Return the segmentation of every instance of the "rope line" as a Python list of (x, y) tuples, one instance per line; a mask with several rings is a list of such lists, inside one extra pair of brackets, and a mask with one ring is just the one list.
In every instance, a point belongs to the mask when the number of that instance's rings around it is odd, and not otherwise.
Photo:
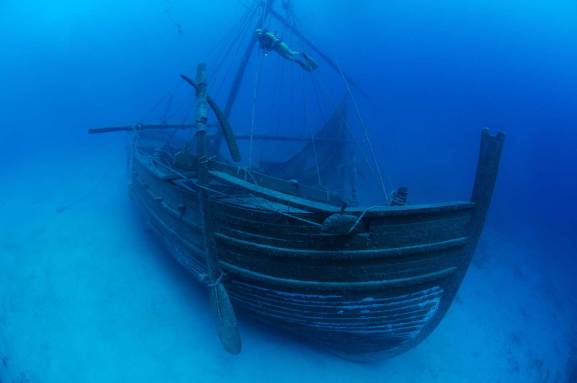
[[(314, 162), (316, 170), (317, 180), (319, 186), (322, 186), (322, 180), (320, 167), (318, 153), (316, 143), (315, 135), (315, 131), (311, 129), (311, 144), (313, 151)], [(307, 101), (305, 98), (304, 107), (304, 118), (305, 122), (304, 124), (306, 127), (307, 121), (308, 112), (307, 105)], [(301, 73), (302, 83), (304, 83), (304, 73), (305, 72)]]
[(249, 145), (248, 168), (252, 168), (253, 153), (254, 141), (254, 137), (256, 121), (256, 104), (258, 96), (258, 90), (260, 81), (260, 77), (265, 56), (261, 53), (259, 61), (255, 78), (252, 101), (251, 120), (250, 136)]
[(363, 211), (351, 227), (347, 232), (347, 234), (349, 234), (353, 232), (362, 220), (367, 213), (371, 210), (377, 208), (383, 208), (386, 206), (377, 205), (373, 205), (363, 210)]
[(340, 74), (353, 104), (358, 119), (363, 129), (364, 137), (368, 147), (376, 169), (379, 182), (386, 201), (389, 201), (390, 198), (386, 187), (384, 181), (382, 173), (374, 151), (373, 145), (368, 133), (368, 128), (363, 119), (358, 105), (351, 90), (349, 82), (337, 63), (337, 67)]

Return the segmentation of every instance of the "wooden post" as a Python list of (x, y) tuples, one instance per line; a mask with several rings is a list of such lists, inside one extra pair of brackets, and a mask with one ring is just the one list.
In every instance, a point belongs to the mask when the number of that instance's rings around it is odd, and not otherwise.
[[(206, 127), (208, 119), (207, 81), (206, 70), (206, 64), (202, 63), (197, 66), (196, 82), (197, 86), (196, 93), (197, 100), (196, 109), (196, 118), (195, 122), (197, 147), (197, 156), (201, 158), (206, 156)], [(200, 182), (206, 182), (206, 179), (202, 179), (199, 177)]]
[(235, 313), (227, 291), (222, 281), (222, 271), (218, 262), (216, 243), (214, 237), (215, 228), (213, 216), (211, 210), (209, 194), (204, 186), (208, 186), (209, 180), (209, 175), (206, 160), (207, 149), (206, 142), (206, 129), (208, 112), (206, 70), (206, 64), (198, 64), (196, 81), (197, 87), (196, 128), (197, 154), (199, 161), (198, 183), (201, 187), (199, 194), (203, 225), (204, 238), (206, 254), (206, 264), (210, 293), (210, 301), (217, 323), (219, 338), (225, 350), (232, 354), (238, 354), (241, 350), (241, 341)]

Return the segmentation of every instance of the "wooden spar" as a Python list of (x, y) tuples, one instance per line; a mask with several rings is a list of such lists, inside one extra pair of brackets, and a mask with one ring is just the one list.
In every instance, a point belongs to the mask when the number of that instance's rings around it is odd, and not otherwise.
[[(222, 112), (222, 111), (213, 99), (207, 95), (206, 100), (208, 104), (214, 113), (218, 121), (221, 128), (222, 133), (225, 138), (231, 157), (235, 162), (239, 162), (241, 158), (240, 152), (226, 114)], [(199, 85), (185, 75), (181, 75), (182, 79), (198, 91)]]
[[(127, 132), (147, 130), (180, 129), (191, 129), (195, 128), (195, 125), (187, 124), (143, 124), (141, 125), (133, 125), (117, 126), (98, 128), (92, 128), (88, 130), (88, 133), (93, 134), (98, 134), (120, 132)], [(307, 143), (311, 142), (311, 138), (303, 137), (265, 135), (253, 135), (252, 140), (275, 141), (298, 142)], [(352, 143), (354, 143), (354, 140), (345, 140), (337, 138), (323, 137), (315, 138), (316, 142)], [(234, 135), (235, 140), (246, 140), (251, 139), (251, 135), (244, 134), (239, 135)], [(205, 126), (215, 128), (219, 125), (213, 124), (208, 124)]]
[[(313, 43), (309, 40), (297, 29), (292, 25), (281, 15), (273, 9), (270, 9), (270, 15), (277, 19), (281, 23), (293, 33), (311, 49), (317, 54), (333, 69), (337, 72), (341, 73), (340, 67), (332, 59)], [(363, 96), (368, 97), (365, 91), (358, 85), (349, 77), (345, 75), (343, 75), (347, 81), (353, 87), (363, 95)]]
[[(235, 313), (227, 291), (222, 281), (223, 274), (218, 262), (216, 244), (214, 236), (215, 230), (214, 218), (211, 210), (208, 192), (205, 187), (200, 187), (199, 196), (203, 225), (203, 234), (206, 251), (205, 258), (209, 284), (211, 305), (217, 320), (219, 338), (225, 350), (232, 354), (238, 354), (241, 350), (241, 341)], [(198, 182), (200, 186), (208, 185), (208, 170), (206, 164), (206, 127), (208, 112), (206, 73), (206, 64), (199, 64), (197, 68), (197, 77), (196, 81), (197, 101), (196, 133), (197, 153), (200, 163)]]
[(319, 213), (334, 213), (340, 210), (338, 207), (327, 203), (319, 202), (300, 197), (296, 195), (292, 195), (276, 191), (239, 178), (220, 171), (211, 171), (210, 175), (214, 178), (235, 186), (242, 190), (247, 191), (254, 195), (263, 197), (268, 200), (273, 201), (280, 202), (286, 205), (309, 211), (313, 211)]
[(140, 124), (136, 125), (116, 126), (109, 127), (97, 128), (92, 128), (87, 131), (91, 134), (96, 134), (116, 132), (121, 132), (125, 131), (128, 132), (144, 130), (170, 129), (189, 129), (194, 128), (194, 125), (186, 124)]
[[(303, 137), (281, 136), (264, 135), (236, 135), (236, 140), (248, 140), (252, 138), (253, 140), (276, 141), (301, 142), (305, 143), (309, 143), (312, 141), (310, 137), (309, 138)], [(355, 141), (353, 140), (325, 137), (315, 138), (314, 139), (315, 142), (321, 142), (344, 143), (355, 143)]]

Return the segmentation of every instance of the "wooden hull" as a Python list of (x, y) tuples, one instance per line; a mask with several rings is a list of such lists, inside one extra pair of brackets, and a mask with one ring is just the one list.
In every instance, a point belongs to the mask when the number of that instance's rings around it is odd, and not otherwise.
[[(216, 231), (213, 235), (216, 242), (219, 264), (225, 274), (225, 284), (236, 310), (257, 320), (310, 341), (338, 354), (353, 358), (371, 357), (376, 354), (395, 355), (416, 345), (434, 329), (447, 311), (468, 268), (481, 231), (493, 189), (503, 137), (484, 132), (473, 200), (469, 202), (346, 210), (348, 215), (356, 218), (349, 233), (325, 233), (321, 224), (330, 216), (339, 213), (339, 208), (329, 205), (293, 206), (281, 195), (257, 195), (255, 190), (244, 188), (242, 179), (232, 185), (217, 176), (211, 186), (211, 209), (214, 213)], [(132, 195), (144, 211), (151, 225), (164, 241), (171, 254), (201, 282), (206, 280), (203, 232), (195, 174), (178, 176), (161, 168), (152, 155), (136, 151), (133, 160)]]

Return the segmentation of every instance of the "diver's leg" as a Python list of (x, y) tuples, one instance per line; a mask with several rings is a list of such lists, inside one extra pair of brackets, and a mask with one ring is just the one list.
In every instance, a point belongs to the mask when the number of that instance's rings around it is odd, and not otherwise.
[(291, 61), (297, 61), (298, 54), (299, 53), (292, 50), (288, 47), (286, 43), (282, 42), (275, 47), (276, 52), (283, 57)]
[(294, 51), (289, 48), (285, 43), (279, 43), (275, 48), (276, 52), (283, 57), (289, 60), (297, 63), (305, 70), (309, 72), (315, 70), (318, 66), (318, 64), (306, 54), (298, 51)]
[(298, 56), (295, 61), (301, 65), (301, 67), (307, 71), (311, 72), (316, 69), (318, 68), (318, 64), (311, 58), (305, 53), (300, 52), (299, 51)]

